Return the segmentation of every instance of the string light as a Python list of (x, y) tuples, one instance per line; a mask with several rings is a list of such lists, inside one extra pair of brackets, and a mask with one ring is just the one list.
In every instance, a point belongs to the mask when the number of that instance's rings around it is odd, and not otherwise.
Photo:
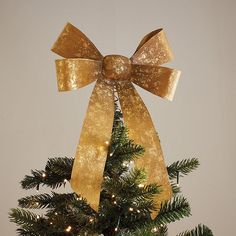
[(133, 201), (133, 204), (136, 205), (137, 205), (137, 202)]
[(114, 153), (110, 153), (109, 156), (112, 156), (113, 154)]
[(93, 222), (93, 218), (89, 218), (91, 219), (88, 221)]
[(143, 188), (144, 186), (144, 184), (139, 184), (138, 186), (139, 188)]
[(117, 204), (117, 202), (115, 201), (112, 203)]
[(129, 167), (129, 163), (128, 162), (124, 162), (121, 164), (125, 167)]
[(42, 176), (44, 179), (46, 177), (46, 173), (43, 173)]
[(54, 223), (50, 222), (50, 226), (51, 225)]
[(140, 213), (140, 210), (137, 210), (137, 213)]
[(67, 183), (67, 179), (64, 179), (64, 183)]
[(113, 198), (116, 196), (113, 194), (112, 197)]
[(114, 230), (116, 233), (118, 231), (120, 222), (121, 216), (119, 215), (118, 221), (116, 226)]
[(37, 219), (41, 218), (39, 217), (41, 216), (37, 215)]
[(70, 232), (72, 228), (73, 227), (69, 226), (65, 229), (66, 232)]
[(155, 226), (152, 230), (152, 232), (157, 232), (158, 230), (157, 226), (156, 228)]
[(133, 209), (132, 206), (131, 208), (130, 206), (129, 211), (131, 211), (132, 213)]
[(105, 144), (108, 145), (109, 143), (109, 141), (105, 141)]
[(55, 215), (58, 215), (57, 211), (56, 213), (55, 211)]

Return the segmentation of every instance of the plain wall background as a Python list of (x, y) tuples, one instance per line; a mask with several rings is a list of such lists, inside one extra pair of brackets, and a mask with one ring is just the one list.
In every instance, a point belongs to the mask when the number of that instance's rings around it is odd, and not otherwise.
[(173, 103), (168, 102), (141, 89), (138, 89), (149, 110), (160, 136), (167, 165), (179, 159), (191, 157), (199, 157), (201, 164), (199, 169), (187, 177), (181, 179), (181, 185), (184, 195), (189, 199), (192, 209), (192, 217), (170, 225), (169, 235), (173, 236), (185, 229), (189, 229), (201, 222), (206, 224), (219, 236), (236, 234), (235, 177), (236, 156), (235, 145), (235, 121), (236, 109), (235, 98), (236, 80), (235, 76), (236, 70), (235, 51), (236, 34), (235, 30), (236, 18), (235, 12), (236, 0), (194, 0), (165, 1), (151, 0), (144, 1), (134, 0), (67, 1), (57, 0), (46, 1), (26, 0), (0, 0), (0, 7), (0, 89), (0, 130), (1, 182), (0, 221), (1, 235), (14, 236), (16, 227), (8, 219), (9, 208), (16, 207), (18, 198), (36, 192), (20, 190), (19, 182), (30, 170), (43, 168), (48, 158), (56, 156), (73, 156), (75, 151), (93, 84), (77, 91), (66, 93), (59, 93), (57, 89), (54, 59), (59, 57), (50, 52), (50, 48), (67, 22), (71, 22), (86, 34), (103, 54), (121, 54), (130, 57), (143, 36), (152, 30), (163, 27), (166, 32), (176, 59), (165, 66), (181, 69), (182, 73)]

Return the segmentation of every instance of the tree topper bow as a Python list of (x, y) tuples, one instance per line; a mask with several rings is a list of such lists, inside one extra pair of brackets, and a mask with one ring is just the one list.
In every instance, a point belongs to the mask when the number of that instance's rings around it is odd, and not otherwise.
[[(85, 198), (94, 210), (98, 211), (101, 187), (103, 179), (103, 174), (108, 152), (108, 147), (111, 136), (114, 114), (114, 90), (117, 91), (125, 124), (129, 130), (129, 138), (141, 145), (145, 148), (144, 156), (135, 161), (136, 167), (145, 169), (147, 176), (145, 184), (156, 183), (161, 186), (162, 191), (154, 200), (159, 210), (161, 202), (171, 199), (172, 191), (159, 140), (149, 113), (141, 98), (132, 83), (134, 83), (152, 93), (168, 100), (172, 100), (174, 95), (180, 73), (180, 71), (159, 66), (171, 60), (173, 56), (171, 51), (163, 29), (156, 30), (148, 34), (143, 38), (135, 52), (130, 59), (126, 57), (118, 55), (108, 55), (103, 57), (99, 51), (89, 39), (78, 29), (68, 22), (52, 47), (52, 51), (67, 59), (56, 60), (56, 66), (58, 86), (59, 91), (69, 91), (77, 89), (87, 85), (96, 80), (96, 83), (89, 101), (86, 117), (84, 121), (79, 142), (76, 153), (71, 178), (71, 185), (73, 190), (78, 194)], [(158, 210), (152, 213), (152, 219), (158, 214)]]

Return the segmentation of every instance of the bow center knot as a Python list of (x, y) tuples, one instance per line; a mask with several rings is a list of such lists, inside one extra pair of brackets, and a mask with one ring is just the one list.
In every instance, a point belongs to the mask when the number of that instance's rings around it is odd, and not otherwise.
[(126, 80), (130, 77), (131, 71), (131, 62), (129, 58), (119, 55), (108, 55), (103, 58), (102, 69), (102, 75), (103, 75), (105, 79), (114, 80)]

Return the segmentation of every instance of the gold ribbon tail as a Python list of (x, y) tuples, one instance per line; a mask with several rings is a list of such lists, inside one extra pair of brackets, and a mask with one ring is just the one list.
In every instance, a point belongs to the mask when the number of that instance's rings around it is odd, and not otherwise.
[(105, 164), (107, 158), (108, 146), (110, 141), (112, 130), (114, 115), (114, 95), (113, 86), (98, 78), (90, 99), (85, 119), (83, 125), (80, 138), (75, 157), (71, 179), (71, 186), (76, 193), (87, 199), (87, 201), (94, 210), (98, 212), (102, 181)]
[(156, 217), (159, 211), (162, 202), (170, 199), (172, 195), (172, 190), (171, 186), (169, 182), (168, 175), (159, 139), (156, 132), (152, 121), (149, 113), (144, 103), (134, 87), (131, 82), (127, 81), (117, 82), (117, 91), (118, 93), (125, 124), (128, 128), (129, 132), (129, 138), (133, 140), (137, 143), (141, 145), (145, 148), (145, 152), (143, 156), (135, 161), (135, 166), (138, 168), (144, 168), (147, 175), (147, 178), (145, 184), (155, 183), (159, 185), (162, 192), (154, 197), (154, 200), (156, 204), (158, 211), (153, 211), (151, 215), (152, 219)]

